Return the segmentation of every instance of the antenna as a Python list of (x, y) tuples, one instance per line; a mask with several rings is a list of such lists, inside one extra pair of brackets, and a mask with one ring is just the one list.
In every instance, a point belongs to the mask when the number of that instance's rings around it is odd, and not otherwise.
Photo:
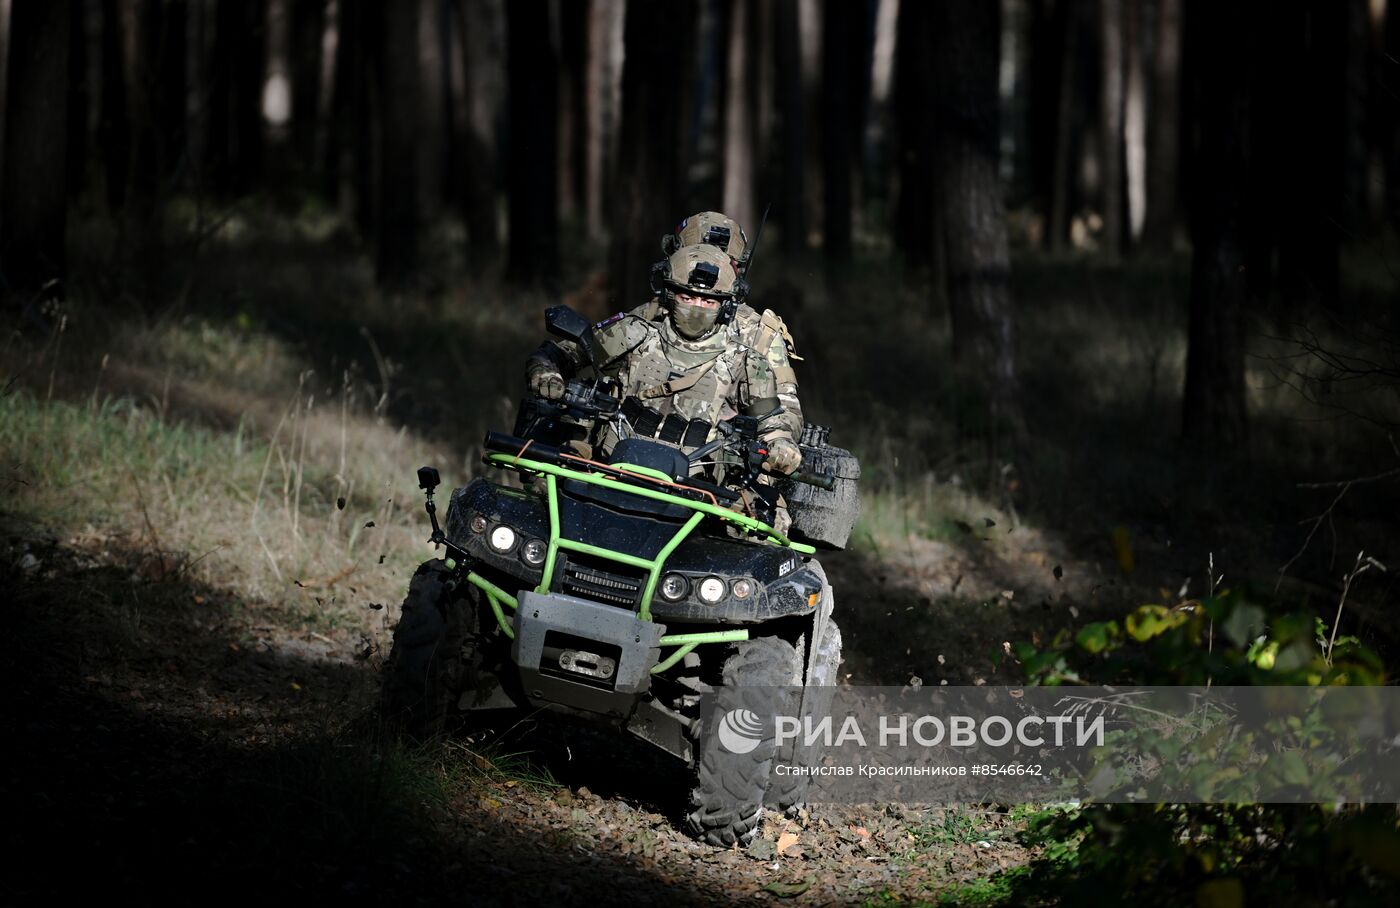
[(748, 248), (746, 257), (744, 278), (747, 283), (751, 284), (750, 276), (753, 260), (772, 204), (771, 200), (766, 206), (753, 242)]

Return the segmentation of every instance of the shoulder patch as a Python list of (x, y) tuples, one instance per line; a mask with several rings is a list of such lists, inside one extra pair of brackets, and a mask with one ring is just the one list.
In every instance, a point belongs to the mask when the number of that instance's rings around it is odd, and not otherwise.
[(594, 327), (595, 330), (601, 330), (621, 320), (626, 313), (624, 312), (619, 312), (597, 323)]

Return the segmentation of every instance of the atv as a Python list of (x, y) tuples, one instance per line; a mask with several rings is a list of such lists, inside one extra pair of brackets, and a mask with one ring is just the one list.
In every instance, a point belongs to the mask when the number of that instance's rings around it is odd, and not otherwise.
[[(718, 846), (745, 845), (755, 836), (765, 806), (793, 815), (804, 806), (808, 776), (770, 773), (774, 760), (809, 766), (818, 757), (798, 741), (779, 750), (770, 717), (822, 708), (836, 684), (842, 646), (830, 587), (815, 548), (843, 548), (858, 512), (858, 464), (848, 452), (828, 445), (824, 428), (808, 425), (800, 441), (808, 470), (783, 479), (765, 477), (758, 424), (769, 416), (739, 416), (704, 431), (711, 440), (684, 454), (680, 447), (635, 432), (635, 401), (620, 399), (608, 378), (570, 381), (562, 400), (523, 400), (514, 432), (486, 435), (483, 462), (519, 478), (511, 485), (477, 478), (452, 493), (443, 530), (433, 498), (441, 477), (432, 466), (418, 470), (435, 543), (446, 551), (417, 568), (402, 608), (383, 680), (385, 714), (415, 736), (433, 736), (463, 711), (517, 708), (544, 710), (624, 730), (683, 760), (694, 775), (687, 826), (698, 838)], [(562, 305), (545, 314), (549, 331), (591, 350), (590, 325)], [(574, 442), (595, 436), (605, 426), (620, 438), (604, 461), (580, 455)], [(723, 725), (737, 716), (750, 738), (738, 748), (716, 746)], [(781, 495), (793, 515), (789, 537), (772, 527)]]

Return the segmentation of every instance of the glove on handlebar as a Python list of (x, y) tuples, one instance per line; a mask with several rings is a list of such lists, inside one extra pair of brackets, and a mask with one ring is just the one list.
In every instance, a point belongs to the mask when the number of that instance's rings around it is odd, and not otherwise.
[(763, 464), (769, 471), (786, 475), (791, 473), (799, 467), (802, 461), (802, 453), (799, 447), (787, 438), (779, 437), (767, 441), (768, 455)]
[(551, 400), (560, 400), (565, 394), (565, 385), (562, 375), (558, 372), (546, 369), (540, 369), (531, 372), (528, 378), (528, 386), (530, 391), (536, 395)]

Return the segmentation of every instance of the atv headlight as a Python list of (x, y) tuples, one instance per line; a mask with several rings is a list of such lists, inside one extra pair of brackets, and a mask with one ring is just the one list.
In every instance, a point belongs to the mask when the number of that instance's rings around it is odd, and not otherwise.
[(683, 575), (676, 573), (669, 573), (662, 578), (659, 588), (661, 596), (668, 601), (678, 601), (684, 599), (689, 593), (689, 582)]
[(726, 591), (726, 586), (723, 580), (718, 577), (710, 576), (701, 581), (698, 588), (699, 598), (708, 604), (714, 604), (723, 599)]
[(736, 599), (744, 600), (750, 597), (754, 590), (754, 585), (753, 581), (747, 578), (741, 578), (734, 581), (731, 587), (731, 592)]
[(542, 539), (530, 539), (521, 546), (521, 558), (528, 565), (535, 567), (542, 566), (546, 558), (548, 546)]
[(517, 537), (513, 529), (505, 525), (498, 525), (490, 531), (488, 539), (491, 548), (502, 554), (507, 553), (512, 550), (516, 543)]

